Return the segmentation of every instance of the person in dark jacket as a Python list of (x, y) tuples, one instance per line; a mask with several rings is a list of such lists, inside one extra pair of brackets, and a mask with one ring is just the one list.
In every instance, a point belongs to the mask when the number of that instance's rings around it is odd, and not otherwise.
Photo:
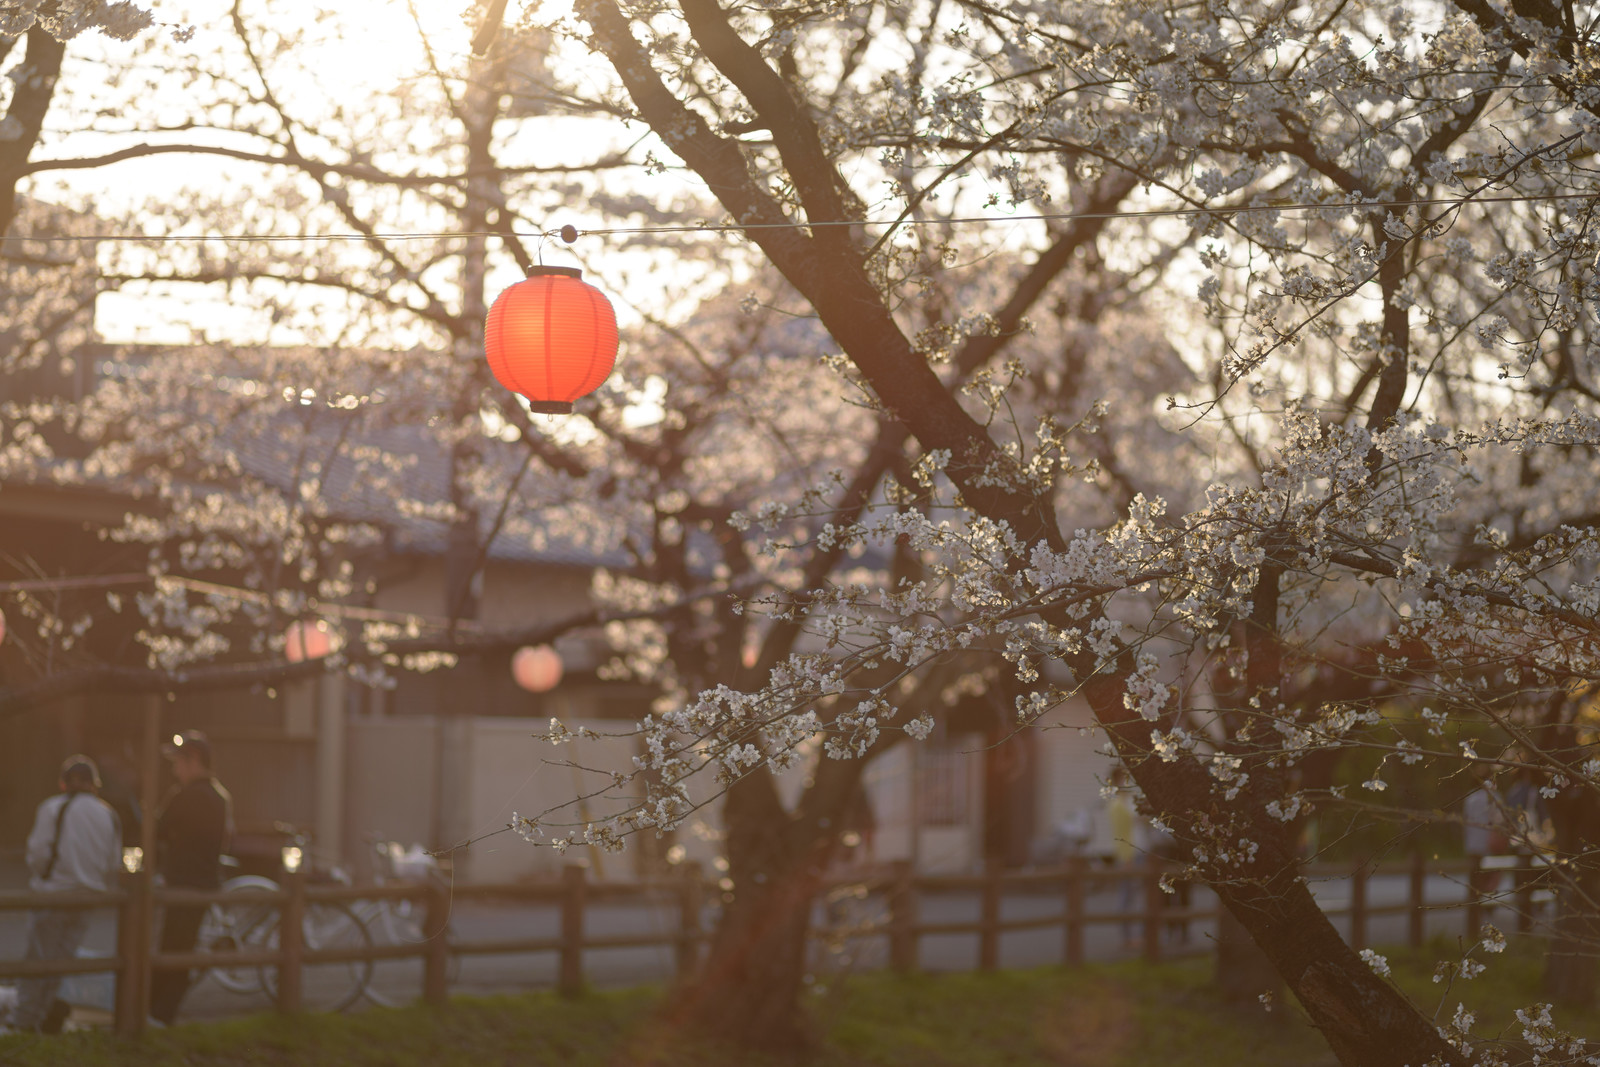
[[(232, 798), (212, 774), (210, 741), (199, 730), (176, 734), (164, 748), (178, 782), (160, 813), (157, 826), (157, 868), (168, 886), (199, 889), (217, 889), (221, 882), (221, 856), (230, 843), (232, 832)], [(193, 951), (206, 909), (204, 905), (168, 906), (161, 925), (160, 950), (164, 953), (185, 953)], [(152, 974), (150, 1017), (160, 1024), (171, 1025), (191, 979), (188, 969), (157, 969)]]

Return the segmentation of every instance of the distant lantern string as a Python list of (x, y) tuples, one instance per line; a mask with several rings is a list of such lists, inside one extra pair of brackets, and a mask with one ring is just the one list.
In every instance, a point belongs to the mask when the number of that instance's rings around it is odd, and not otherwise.
[(1561, 193), (1431, 198), (1400, 201), (1386, 200), (1168, 208), (1098, 212), (1068, 212), (997, 216), (688, 224), (580, 229), (569, 225), (546, 231), (482, 230), (308, 234), (145, 234), (107, 233), (77, 236), (65, 235), (18, 236), (0, 239), (0, 246), (22, 243), (109, 242), (144, 243), (295, 243), (300, 242), (437, 240), (502, 237), (575, 240), (577, 236), (616, 236), (681, 233), (724, 233), (840, 227), (889, 227), (975, 225), (1001, 225), (1014, 222), (1175, 218), (1209, 216), (1221, 218), (1253, 213), (1334, 212), (1380, 208), (1464, 207), (1470, 204), (1532, 203), (1572, 200), (1597, 201), (1600, 194), (1569, 192)]

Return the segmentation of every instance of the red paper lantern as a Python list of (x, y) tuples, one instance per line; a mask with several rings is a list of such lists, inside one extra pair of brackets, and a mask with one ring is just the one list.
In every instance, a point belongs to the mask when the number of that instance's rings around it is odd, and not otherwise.
[(324, 658), (333, 651), (334, 641), (331, 629), (326, 621), (321, 619), (313, 621), (299, 620), (291, 623), (285, 634), (285, 657), (290, 663), (295, 663)]
[(525, 646), (517, 650), (512, 659), (512, 674), (518, 686), (530, 692), (539, 693), (551, 690), (561, 681), (564, 665), (558, 653), (549, 645)]
[(526, 279), (503, 291), (489, 310), (485, 326), (485, 349), (490, 368), (501, 385), (527, 397), (534, 412), (552, 414), (572, 412), (572, 401), (597, 389), (613, 369), (618, 346), (618, 335), (614, 311), (602, 292), (581, 280), (580, 269), (537, 266)]

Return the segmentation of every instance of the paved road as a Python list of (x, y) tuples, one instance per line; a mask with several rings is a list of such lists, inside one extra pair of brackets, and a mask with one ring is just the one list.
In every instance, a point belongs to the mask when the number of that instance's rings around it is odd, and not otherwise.
[[(491, 902), (459, 902), (451, 914), (452, 933), (459, 942), (558, 937), (560, 916), (555, 907)], [(547, 988), (555, 984), (557, 959), (553, 952), (465, 957), (452, 975), (452, 992), (481, 994)], [(584, 961), (586, 979), (596, 986), (613, 987), (662, 982), (672, 977), (674, 962), (671, 946), (587, 950)], [(591, 935), (669, 934), (677, 929), (676, 905), (592, 903), (586, 911), (586, 932)], [(818, 973), (880, 968), (887, 964), (887, 939), (880, 935), (817, 941), (814, 959)], [(1064, 939), (1060, 926), (1003, 933), (998, 941), (1001, 967), (1028, 967), (1061, 963)], [(195, 987), (183, 1006), (185, 1019), (214, 1018), (271, 1009), (272, 999), (262, 991), (241, 994), (224, 988), (209, 976)], [(973, 934), (927, 935), (918, 941), (918, 966), (929, 971), (966, 971), (977, 964), (978, 938)], [(1110, 920), (1085, 926), (1085, 953), (1092, 960), (1112, 960), (1137, 953), (1138, 926)], [(919, 921), (930, 923), (977, 921), (981, 914), (977, 893), (923, 894), (918, 903)], [(421, 992), (421, 960), (378, 962), (372, 978), (373, 987), (390, 1000), (403, 1001)], [(1001, 900), (1001, 920), (1022, 920), (1062, 915), (1063, 902), (1058, 892), (1016, 893)], [(1194, 921), (1183, 937), (1174, 929), (1164, 933), (1164, 953), (1208, 952), (1215, 923)], [(880, 928), (887, 916), (881, 898), (845, 901), (833, 910), (848, 925)], [(306, 979), (308, 1008), (349, 980), (344, 964), (309, 969)], [(1404, 875), (1376, 875), (1369, 881), (1368, 900), (1373, 907), (1404, 903), (1407, 887)], [(0, 958), (20, 958), (24, 943), (24, 915), (0, 911)], [(1404, 942), (1408, 917), (1398, 914), (1369, 918), (1368, 942), (1375, 945)], [(1114, 885), (1088, 897), (1086, 915), (1108, 916), (1138, 905), (1137, 893), (1126, 900)], [(110, 975), (78, 979), (72, 997), (83, 1004), (110, 1007)], [(109, 955), (116, 939), (114, 913), (95, 915), (86, 948)], [(1464, 917), (1460, 908), (1441, 907), (1426, 914), (1427, 933), (1462, 933)], [(1334, 879), (1312, 887), (1325, 908), (1348, 906), (1350, 883)], [(1428, 878), (1428, 900), (1454, 903), (1464, 896), (1459, 882), (1437, 874)], [(1206, 889), (1195, 888), (1192, 905), (1199, 910), (1214, 907), (1216, 898)], [(1337, 916), (1334, 923), (1348, 936), (1348, 920)], [(715, 921), (708, 910), (706, 928)]]

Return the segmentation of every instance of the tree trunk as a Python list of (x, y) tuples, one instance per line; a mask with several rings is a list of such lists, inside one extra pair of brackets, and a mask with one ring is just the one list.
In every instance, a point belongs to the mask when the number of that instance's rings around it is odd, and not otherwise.
[(822, 855), (788, 831), (794, 822), (779, 801), (770, 775), (759, 771), (732, 785), (723, 801), (731, 890), (724, 891), (722, 912), (708, 957), (698, 973), (669, 999), (664, 1021), (670, 1027), (755, 1049), (792, 1050), (813, 1046), (816, 1037), (802, 1005), (811, 907), (821, 883)]
[(1462, 1058), (1397, 988), (1382, 980), (1345, 942), (1319, 906), (1302, 878), (1292, 829), (1267, 814), (1263, 804), (1278, 791), (1270, 769), (1257, 767), (1250, 786), (1225, 805), (1218, 802), (1207, 770), (1194, 760), (1149, 758), (1140, 748), (1148, 744), (1149, 722), (1127, 719), (1120, 680), (1099, 676), (1084, 687), (1092, 706), (1153, 809), (1161, 813), (1184, 848), (1236, 850), (1246, 838), (1256, 849), (1249, 861), (1202, 865), (1201, 872), (1229, 910), (1264, 953), (1344, 1067), (1415, 1067), (1432, 1062), (1451, 1063)]
[(1214, 975), (1215, 987), (1226, 1002), (1234, 1004), (1249, 1004), (1267, 993), (1276, 999), (1284, 985), (1268, 957), (1255, 942), (1249, 932), (1230, 910), (1223, 908), (1218, 922), (1216, 963)]
[(16, 214), (16, 190), (33, 149), (37, 144), (59, 77), (66, 46), (40, 27), (36, 26), (28, 31), (25, 59), (16, 75), (12, 98), (3, 119), (13, 127), (11, 136), (0, 140), (0, 239), (7, 235)]
[(1274, 876), (1261, 881), (1218, 882), (1215, 887), (1226, 906), (1250, 934), (1303, 1007), (1341, 1063), (1351, 1067), (1411, 1067), (1432, 1062), (1451, 1063), (1461, 1057), (1395, 987), (1381, 980), (1339, 936), (1290, 862)]
[(1562, 1005), (1580, 1008), (1592, 1007), (1600, 990), (1600, 916), (1596, 915), (1594, 901), (1600, 898), (1600, 879), (1595, 872), (1587, 872), (1576, 884), (1557, 891), (1557, 914), (1543, 974), (1542, 988), (1546, 996)]
[(1600, 802), (1591, 787), (1570, 785), (1549, 802), (1557, 855), (1573, 859), (1553, 871), (1557, 910), (1543, 977), (1543, 992), (1553, 1000), (1564, 1005), (1587, 1008), (1594, 1004), (1600, 987), (1600, 867), (1591, 856), (1600, 842)]

